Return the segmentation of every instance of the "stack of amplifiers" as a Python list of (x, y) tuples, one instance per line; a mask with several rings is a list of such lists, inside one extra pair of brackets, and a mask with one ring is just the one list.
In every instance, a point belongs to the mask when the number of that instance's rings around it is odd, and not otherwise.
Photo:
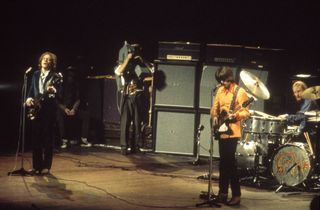
[(196, 62), (185, 62), (159, 61), (156, 65), (156, 71), (160, 72), (164, 75), (165, 81), (165, 86), (162, 90), (155, 89), (154, 94), (153, 130), (154, 144), (154, 148), (155, 152), (177, 154), (190, 155), (194, 155), (194, 147), (196, 115), (198, 95), (196, 90), (197, 82), (197, 70), (198, 66)]
[(157, 73), (161, 74), (165, 81), (165, 86), (160, 90), (155, 88), (154, 93), (153, 131), (154, 143), (154, 151), (160, 153), (178, 154), (189, 155), (194, 155), (195, 137), (195, 131), (197, 119), (198, 95), (198, 63), (200, 56), (200, 44), (195, 43), (167, 42), (159, 42), (158, 60), (156, 62), (156, 69)]
[[(257, 76), (267, 86), (268, 72), (256, 65), (258, 63), (248, 63), (251, 58), (257, 60), (254, 56), (250, 56), (249, 50), (257, 50), (238, 45), (232, 45), (210, 44), (206, 45), (206, 56), (203, 63), (193, 62), (201, 60), (199, 51), (187, 50), (186, 44), (180, 44), (163, 42), (159, 44), (159, 56), (156, 65), (156, 71), (160, 72), (164, 75), (166, 86), (160, 90), (154, 89), (154, 102), (153, 123), (154, 151), (161, 153), (171, 153), (191, 155), (195, 154), (196, 150), (196, 139), (197, 129), (201, 123), (205, 129), (201, 132), (200, 139), (201, 146), (200, 151), (200, 156), (209, 156), (209, 146), (212, 139), (210, 116), (210, 109), (214, 101), (214, 97), (213, 90), (218, 84), (215, 78), (215, 74), (220, 67), (226, 65), (231, 67), (236, 81), (241, 87), (246, 88), (241, 80), (239, 75), (242, 69), (250, 72)], [(264, 100), (258, 100), (251, 105), (250, 109), (264, 111)], [(219, 157), (218, 141), (214, 141), (213, 156)], [(173, 57), (168, 55), (184, 55), (181, 57)], [(199, 54), (193, 54), (190, 52), (196, 52)], [(260, 59), (261, 57), (254, 53)], [(191, 45), (187, 47), (195, 47)]]

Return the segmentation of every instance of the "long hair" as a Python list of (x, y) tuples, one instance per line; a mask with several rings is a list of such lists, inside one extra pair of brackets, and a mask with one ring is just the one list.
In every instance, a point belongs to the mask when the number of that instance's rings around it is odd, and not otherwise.
[(57, 61), (57, 56), (55, 54), (48, 51), (47, 51), (43, 53), (42, 53), (39, 59), (38, 64), (39, 69), (41, 69), (42, 68), (41, 63), (41, 62), (43, 59), (45, 55), (49, 55), (51, 59), (52, 62), (51, 63), (50, 69), (54, 71), (56, 69)]

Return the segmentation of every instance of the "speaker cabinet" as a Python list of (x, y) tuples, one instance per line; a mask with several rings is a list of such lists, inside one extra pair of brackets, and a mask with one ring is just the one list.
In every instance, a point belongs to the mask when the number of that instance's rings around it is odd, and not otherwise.
[[(202, 73), (200, 83), (200, 96), (199, 107), (201, 108), (205, 108), (209, 109), (213, 103), (214, 98), (212, 98), (212, 89), (218, 85), (218, 83), (215, 78), (215, 75), (216, 71), (222, 66), (216, 65), (204, 65), (202, 69)], [(234, 78), (236, 78), (237, 69), (236, 67), (232, 67), (233, 75), (234, 73)]]
[(196, 67), (197, 67), (195, 63), (174, 63), (165, 62), (157, 64), (157, 71), (161, 72), (164, 76), (166, 86), (161, 90), (155, 90), (155, 105), (158, 106), (184, 107), (193, 108), (195, 107), (195, 95)]
[(117, 87), (115, 79), (104, 79), (103, 83), (104, 87), (103, 96), (103, 119), (104, 123), (111, 123), (120, 124), (120, 116), (117, 103), (118, 99), (118, 97), (120, 97), (117, 92)]
[[(251, 73), (260, 79), (261, 82), (266, 86), (267, 86), (268, 72), (269, 71), (262, 70), (242, 68), (241, 70), (243, 70), (247, 71)], [(265, 103), (265, 101), (261, 99), (257, 99), (259, 100), (253, 102), (249, 107), (249, 109), (254, 110), (260, 111), (264, 111)], [(239, 85), (244, 88), (246, 89), (246, 88), (242, 80), (240, 79)], [(249, 90), (248, 92), (250, 92)]]
[(154, 127), (155, 145), (155, 152), (162, 153), (182, 154), (187, 155), (194, 155), (195, 123), (195, 113), (191, 112), (187, 113), (188, 112), (180, 112), (166, 111), (156, 110), (155, 113), (156, 118)]
[(202, 113), (200, 115), (200, 125), (201, 123), (204, 127), (205, 128), (201, 131), (200, 140), (200, 155), (203, 156), (209, 156), (210, 142), (212, 140), (213, 140), (213, 157), (220, 157), (219, 154), (219, 148), (218, 141), (212, 139), (211, 128), (210, 119), (211, 119), (210, 114), (206, 114)]

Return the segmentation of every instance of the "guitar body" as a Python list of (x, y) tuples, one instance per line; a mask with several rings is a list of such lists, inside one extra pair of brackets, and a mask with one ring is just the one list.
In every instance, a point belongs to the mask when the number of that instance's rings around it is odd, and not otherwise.
[(229, 117), (228, 119), (229, 116), (226, 110), (222, 110), (218, 117), (218, 124), (214, 126), (214, 133), (215, 139), (219, 139), (221, 134), (225, 134), (230, 135), (232, 134), (232, 130), (230, 129), (229, 124), (232, 123), (229, 119), (228, 121)]
[[(229, 124), (237, 122), (236, 121), (236, 119), (230, 119), (229, 116), (228, 112), (226, 110), (222, 110), (218, 117), (218, 124), (214, 126), (213, 131), (214, 129), (214, 133), (215, 139), (219, 139), (220, 135), (223, 134), (232, 135), (232, 131), (229, 126)], [(254, 99), (255, 98), (251, 97), (240, 106), (234, 113), (236, 113), (240, 111), (241, 109), (245, 108), (251, 104), (254, 100)]]
[(27, 118), (31, 120), (34, 120), (38, 114), (42, 106), (42, 101), (44, 101), (44, 96), (45, 95), (41, 94), (35, 99), (34, 98), (34, 102), (33, 106), (29, 107), (28, 106), (27, 113)]
[[(34, 99), (33, 106), (29, 107), (28, 106), (26, 117), (30, 120), (35, 120), (38, 114), (41, 109), (42, 105), (47, 98), (50, 98), (50, 94), (53, 94), (48, 91), (46, 91), (42, 94), (40, 94)], [(55, 86), (63, 82), (63, 78), (61, 74), (59, 73), (60, 74), (55, 74), (51, 82), (50, 81), (50, 86)]]

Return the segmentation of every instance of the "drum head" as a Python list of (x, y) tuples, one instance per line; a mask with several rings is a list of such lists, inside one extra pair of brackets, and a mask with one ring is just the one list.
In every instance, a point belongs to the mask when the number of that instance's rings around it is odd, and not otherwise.
[(308, 153), (304, 147), (300, 145), (288, 144), (278, 148), (274, 155), (272, 159), (272, 174), (280, 184), (284, 184), (288, 186), (295, 186), (301, 183), (306, 180), (311, 170), (311, 163), (310, 158)]

